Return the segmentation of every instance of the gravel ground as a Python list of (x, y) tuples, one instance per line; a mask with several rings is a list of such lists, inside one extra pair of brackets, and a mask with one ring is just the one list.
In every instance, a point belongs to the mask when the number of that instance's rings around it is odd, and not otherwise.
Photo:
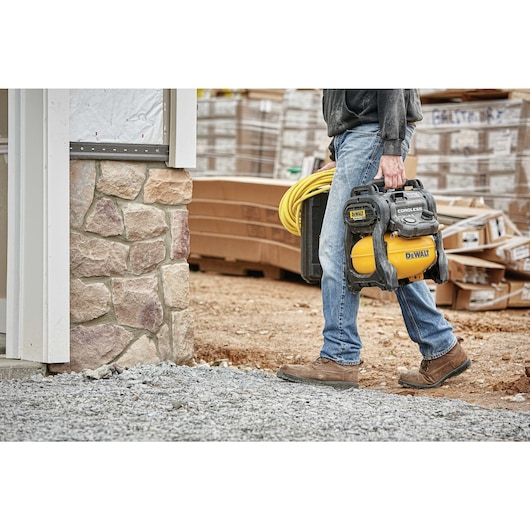
[(478, 407), (456, 400), (411, 396), (398, 396), (371, 390), (355, 389), (340, 391), (328, 387), (288, 383), (266, 372), (199, 365), (194, 367), (180, 366), (166, 362), (155, 365), (143, 365), (124, 370), (106, 366), (97, 370), (43, 377), (39, 375), (26, 380), (0, 380), (0, 441), (25, 441), (47, 442), (64, 441), (184, 441), (200, 442), (231, 441), (312, 441), (316, 442), (381, 441), (530, 441), (530, 413), (524, 413)]

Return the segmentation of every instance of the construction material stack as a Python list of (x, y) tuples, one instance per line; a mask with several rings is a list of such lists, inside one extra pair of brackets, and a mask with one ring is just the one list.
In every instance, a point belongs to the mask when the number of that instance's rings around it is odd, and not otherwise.
[[(455, 102), (457, 95), (455, 90), (425, 97), (425, 101), (437, 101), (422, 104), (423, 120), (417, 124), (416, 131), (412, 141), (411, 152), (418, 157), (417, 176), (433, 194), (459, 196), (470, 199), (482, 198), (488, 207), (506, 212), (521, 231), (530, 233), (530, 99), (519, 99), (523, 94), (517, 92), (493, 94), (499, 98), (504, 95), (505, 99), (472, 99), (474, 91), (460, 91), (459, 97), (463, 101)], [(481, 91), (480, 98), (488, 98), (488, 92)]]
[(281, 99), (269, 93), (269, 99), (236, 96), (230, 97), (207, 97), (198, 99), (197, 130), (197, 168), (191, 172), (193, 176), (206, 176), (221, 177), (234, 176), (271, 178), (273, 174), (283, 106)]

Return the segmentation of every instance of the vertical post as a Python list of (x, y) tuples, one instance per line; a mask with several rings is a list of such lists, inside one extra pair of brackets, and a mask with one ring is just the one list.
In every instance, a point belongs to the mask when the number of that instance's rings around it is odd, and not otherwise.
[(192, 168), (196, 168), (197, 106), (197, 89), (172, 89), (170, 92), (170, 125), (169, 148), (169, 157), (168, 166), (181, 169)]
[(10, 89), (9, 96), (8, 206), (7, 321), (6, 357), (46, 363), (68, 362), (70, 357), (69, 322), (69, 96), (69, 90), (34, 89), (30, 90)]

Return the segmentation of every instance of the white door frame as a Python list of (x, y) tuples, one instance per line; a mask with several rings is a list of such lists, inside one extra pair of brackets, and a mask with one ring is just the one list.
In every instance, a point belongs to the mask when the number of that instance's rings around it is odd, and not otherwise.
[[(5, 286), (2, 289), (3, 296), (0, 297), (0, 333), (6, 334), (6, 301)], [(0, 244), (5, 252), (7, 252), (7, 221), (1, 229), (2, 233), (0, 235), (1, 239)], [(0, 138), (0, 157), (7, 157), (8, 151), (8, 140), (5, 138)], [(5, 263), (0, 264), (0, 275), (4, 276), (0, 278), (0, 282), (4, 286), (7, 279), (7, 270), (6, 272), (7, 259)], [(7, 176), (6, 174), (5, 186), (5, 192), (7, 195)], [(0, 255), (2, 255), (2, 259), (4, 259), (5, 254), (0, 251)], [(7, 210), (7, 197), (5, 196), (6, 202), (5, 206)], [(7, 112), (7, 108), (0, 110)], [(5, 215), (7, 216), (7, 211), (5, 211)], [(2, 188), (2, 194), (4, 191)]]
[(8, 158), (8, 238), (6, 340), (6, 357), (46, 363), (68, 362), (70, 358), (69, 253), (69, 90), (57, 89), (9, 89), (8, 98), (9, 141)]
[[(0, 297), (0, 333), (6, 333), (6, 297)], [(5, 156), (8, 152), (8, 148), (7, 143), (0, 143), (0, 156)], [(0, 267), (0, 274), (7, 274), (4, 267)], [(4, 244), (4, 241), (1, 241), (0, 244)]]

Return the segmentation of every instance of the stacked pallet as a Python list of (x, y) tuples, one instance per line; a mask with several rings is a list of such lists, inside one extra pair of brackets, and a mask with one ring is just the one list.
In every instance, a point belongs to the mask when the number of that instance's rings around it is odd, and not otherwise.
[(282, 102), (274, 99), (263, 100), (259, 99), (235, 97), (215, 97), (211, 98), (200, 98), (198, 102), (197, 123), (197, 167), (191, 172), (193, 176), (239, 176), (272, 177), (274, 169), (282, 109)]
[(302, 168), (308, 158), (321, 160), (325, 158), (329, 140), (321, 109), (321, 91), (316, 89), (240, 89), (236, 90), (216, 89), (203, 93), (198, 100), (197, 125), (197, 167), (191, 171), (192, 177), (257, 177), (295, 180), (303, 175)]
[[(491, 208), (506, 212), (519, 229), (530, 234), (530, 100), (509, 98), (499, 99), (505, 91), (491, 90), (451, 91), (424, 95), (424, 99), (431, 102), (423, 105), (423, 120), (418, 123), (411, 147), (411, 153), (418, 157), (417, 176), (431, 192), (441, 195), (458, 195), (467, 198), (481, 198)], [(524, 96), (523, 92), (515, 95)]]
[(188, 205), (191, 248), (189, 263), (200, 270), (236, 274), (260, 273), (265, 276), (280, 279), (286, 271), (300, 273), (300, 242), (298, 237), (291, 234), (282, 226), (278, 213), (278, 206), (284, 194), (293, 183), (288, 181), (245, 177), (194, 178), (193, 185), (193, 201)]

